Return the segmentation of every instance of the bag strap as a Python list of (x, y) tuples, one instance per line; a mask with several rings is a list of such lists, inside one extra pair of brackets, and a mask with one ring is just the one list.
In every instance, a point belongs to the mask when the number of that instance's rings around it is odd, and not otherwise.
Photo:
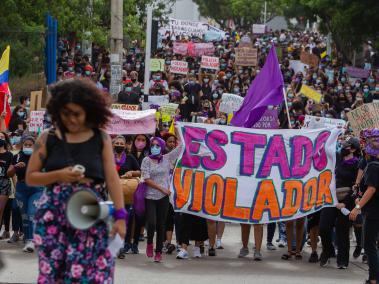
[(66, 158), (67, 161), (69, 166), (74, 166), (75, 164), (75, 162), (68, 148), (68, 144), (67, 142), (65, 130), (61, 127), (59, 128), (62, 138), (63, 150), (64, 150)]

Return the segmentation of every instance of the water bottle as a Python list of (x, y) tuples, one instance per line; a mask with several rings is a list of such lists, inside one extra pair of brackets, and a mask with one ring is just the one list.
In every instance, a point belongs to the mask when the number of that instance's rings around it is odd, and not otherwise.
[(350, 210), (348, 210), (348, 209), (344, 207), (345, 208), (341, 208), (341, 213), (346, 216), (348, 216), (350, 214)]

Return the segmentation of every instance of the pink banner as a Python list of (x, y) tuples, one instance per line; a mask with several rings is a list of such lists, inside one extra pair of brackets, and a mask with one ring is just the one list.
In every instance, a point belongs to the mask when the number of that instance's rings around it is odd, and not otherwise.
[(188, 50), (188, 45), (187, 43), (175, 42), (173, 44), (173, 53), (175, 54), (186, 55)]
[(174, 42), (173, 46), (173, 50), (174, 54), (187, 55), (187, 54), (194, 57), (200, 57), (204, 55), (213, 55), (215, 51), (214, 45), (211, 43), (196, 43), (190, 42), (188, 43)]
[(154, 133), (156, 129), (156, 125), (155, 110), (135, 111), (128, 111), (124, 110), (112, 109), (113, 116), (111, 120), (108, 124), (105, 131), (109, 134), (118, 135), (129, 134), (127, 135), (136, 134), (145, 134)]

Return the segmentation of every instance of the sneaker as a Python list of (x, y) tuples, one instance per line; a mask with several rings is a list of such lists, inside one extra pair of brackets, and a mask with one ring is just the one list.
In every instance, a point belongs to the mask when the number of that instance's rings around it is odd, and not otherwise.
[(172, 254), (175, 250), (176, 249), (175, 245), (171, 244), (168, 244), (167, 249), (167, 254)]
[(221, 244), (221, 239), (217, 239), (216, 242), (216, 249), (224, 249)]
[(316, 263), (320, 260), (319, 259), (317, 252), (312, 252), (309, 259), (309, 263)]
[(12, 237), (6, 242), (9, 243), (15, 243), (19, 241), (19, 237), (18, 233), (13, 233)]
[(278, 243), (278, 247), (281, 248), (287, 247), (285, 246), (287, 245), (286, 241), (282, 240), (281, 239)]
[(181, 249), (177, 255), (176, 258), (179, 259), (188, 259), (189, 257), (189, 255), (187, 251), (183, 249)]
[(162, 256), (161, 252), (156, 252), (155, 256), (154, 257), (154, 262), (157, 262), (158, 263), (162, 261)]
[(267, 245), (267, 250), (272, 251), (276, 250), (278, 248), (274, 247), (276, 246), (271, 243), (267, 243), (266, 247)]
[(254, 250), (254, 260), (257, 261), (262, 261), (263, 258), (261, 252), (256, 250), (255, 252)]
[(176, 246), (176, 252), (180, 252), (181, 248), (181, 247), (178, 243)]
[(244, 247), (243, 246), (240, 250), (238, 257), (241, 258), (243, 258), (249, 255), (249, 250), (246, 246), (246, 248)]
[(131, 248), (131, 252), (134, 254), (139, 254), (139, 252), (138, 245), (136, 244), (132, 244)]
[(330, 262), (330, 258), (323, 252), (322, 251), (320, 258), (320, 266), (322, 267), (326, 267)]
[(368, 262), (368, 258), (366, 254), (363, 254), (362, 258), (362, 262), (365, 264), (369, 263)]
[(153, 244), (147, 244), (146, 249), (146, 253), (147, 257), (152, 258), (153, 256), (153, 250), (154, 250), (153, 248)]
[(208, 252), (208, 256), (216, 256), (216, 250), (213, 248), (209, 248)]
[(0, 239), (9, 239), (10, 238), (10, 234), (9, 231), (2, 231), (4, 232), (0, 235)]
[(131, 244), (129, 243), (125, 243), (124, 246), (123, 252), (124, 254), (128, 254), (129, 253), (131, 248)]
[(342, 270), (346, 270), (347, 269), (347, 265), (338, 264), (337, 267), (338, 265), (338, 269)]
[(200, 251), (200, 247), (196, 247), (196, 245), (193, 250), (193, 257), (196, 258), (201, 258), (202, 256)]
[(162, 249), (162, 253), (167, 253), (168, 249), (167, 248), (167, 245), (169, 244), (165, 243)]
[(33, 241), (28, 241), (26, 245), (24, 246), (23, 251), (24, 252), (33, 253), (35, 249), (35, 245), (34, 245)]
[(356, 259), (360, 256), (362, 251), (362, 247), (358, 246), (357, 246), (354, 251), (353, 254), (353, 258)]

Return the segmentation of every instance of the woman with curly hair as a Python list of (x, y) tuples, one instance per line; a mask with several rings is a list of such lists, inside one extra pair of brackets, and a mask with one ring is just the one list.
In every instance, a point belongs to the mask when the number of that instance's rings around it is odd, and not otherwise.
[[(82, 190), (88, 190), (95, 194), (99, 201), (106, 200), (109, 192), (115, 207), (115, 221), (110, 235), (120, 234), (121, 238), (125, 237), (125, 221), (126, 215), (121, 187), (115, 165), (111, 139), (108, 135), (101, 130), (106, 124), (111, 115), (106, 99), (91, 81), (87, 80), (73, 79), (59, 82), (51, 88), (51, 97), (47, 106), (47, 110), (55, 127), (44, 133), (37, 140), (27, 168), (26, 181), (29, 186), (47, 186), (46, 190), (39, 201), (39, 208), (35, 216), (36, 225), (34, 239), (39, 254), (39, 272), (38, 283), (69, 283), (74, 282), (97, 283), (109, 283), (113, 282), (114, 264), (114, 259), (107, 248), (109, 233), (105, 222), (98, 222), (88, 230), (78, 230), (72, 227), (67, 219), (65, 211), (69, 197), (75, 192)], [(85, 167), (85, 173), (75, 171), (72, 166), (78, 164)]]

